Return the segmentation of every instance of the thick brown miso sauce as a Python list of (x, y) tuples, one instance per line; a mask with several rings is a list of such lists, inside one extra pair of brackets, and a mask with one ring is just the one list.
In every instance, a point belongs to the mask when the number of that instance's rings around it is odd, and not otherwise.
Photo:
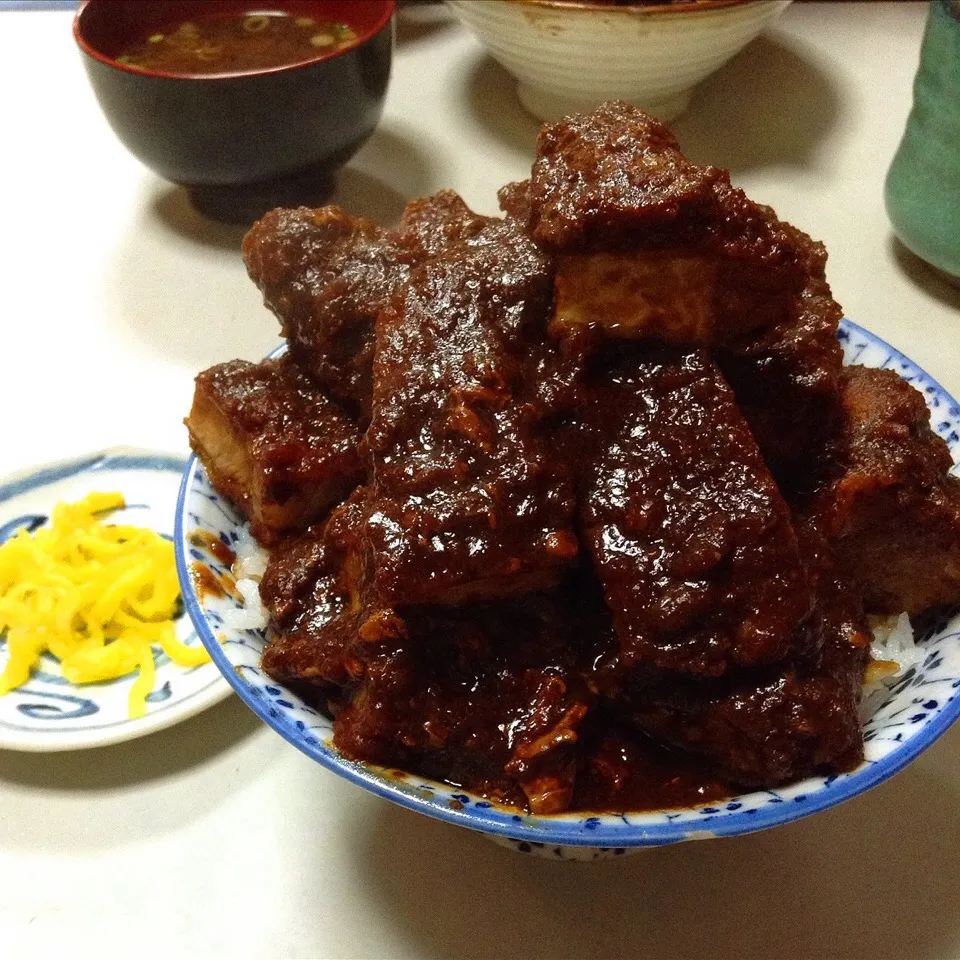
[(227, 590), (218, 577), (207, 567), (201, 563), (195, 562), (191, 564), (190, 571), (196, 592), (201, 602), (207, 597), (221, 598), (227, 595)]
[[(731, 187), (724, 171), (689, 164), (666, 127), (623, 103), (611, 103), (543, 129), (530, 181), (506, 188), (505, 220), (478, 218), (450, 195), (423, 199), (406, 209), (407, 227), (391, 233), (341, 211), (294, 211), (262, 222), (244, 243), (248, 267), (287, 329), (312, 316), (323, 335), (304, 325), (290, 343), (369, 420), (362, 444), (368, 481), (329, 521), (272, 550), (263, 583), (275, 630), (263, 659), (265, 673), (331, 708), (335, 749), (352, 761), (441, 781), (538, 816), (704, 808), (739, 793), (855, 767), (864, 753), (857, 696), (869, 650), (858, 581), (835, 569), (825, 538), (838, 502), (833, 491), (814, 516), (790, 513), (764, 452), (778, 456), (787, 420), (808, 402), (828, 408), (802, 455), (857, 477), (858, 460), (845, 465), (832, 424), (850, 416), (841, 393), (841, 352), (833, 339), (840, 313), (823, 278), (824, 249)], [(600, 280), (568, 300), (584, 308), (586, 324), (556, 324), (561, 282), (580, 258), (619, 258), (628, 250), (631, 273), (670, 250), (678, 275), (668, 291), (655, 284), (656, 303), (678, 300), (650, 329), (678, 347), (615, 340), (592, 299)], [(714, 356), (720, 344), (741, 364), (743, 381), (782, 363), (778, 386), (748, 414)], [(333, 343), (326, 326), (358, 336)], [(619, 273), (613, 295), (632, 296)], [(782, 380), (789, 401), (770, 404)], [(853, 418), (873, 417), (873, 400)], [(960, 504), (947, 523), (960, 529)], [(888, 474), (886, 459), (870, 475)]]
[[(601, 735), (595, 737), (577, 774), (573, 799), (566, 813), (600, 814), (623, 814), (689, 808), (725, 801), (738, 793), (734, 786), (711, 775), (702, 762), (663, 748), (629, 727), (616, 725), (612, 729), (605, 726)], [(524, 811), (529, 808), (520, 789), (504, 790), (504, 783), (485, 780), (473, 781), (467, 776), (461, 780), (444, 782), (507, 807)], [(409, 775), (401, 771), (391, 771), (400, 780)]]
[(340, 50), (355, 43), (358, 35), (348, 24), (305, 16), (293, 16), (280, 11), (258, 10), (247, 14), (208, 15), (154, 29), (124, 50), (116, 59), (120, 63), (153, 71), (185, 75), (251, 72), (306, 62)]
[(214, 533), (204, 530), (196, 530), (189, 535), (188, 542), (192, 545), (209, 553), (224, 566), (231, 567), (236, 557), (234, 552)]
[(730, 786), (712, 777), (698, 764), (678, 754), (667, 751), (646, 738), (624, 727), (605, 733), (589, 753), (587, 761), (578, 774), (571, 811), (604, 813), (644, 811), (692, 807), (726, 799), (735, 793)]
[[(201, 562), (193, 562), (190, 566), (190, 572), (198, 597), (202, 600), (207, 597), (221, 598), (227, 596), (237, 597), (235, 581), (229, 573), (218, 574)], [(212, 556), (221, 564), (229, 569), (235, 560), (235, 553), (214, 533), (204, 530), (194, 530), (187, 538), (190, 545), (204, 551)]]

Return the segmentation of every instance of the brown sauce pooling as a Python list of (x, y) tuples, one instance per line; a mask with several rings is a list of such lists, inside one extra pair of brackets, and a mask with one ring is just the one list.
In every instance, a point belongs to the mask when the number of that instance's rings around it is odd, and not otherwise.
[(676, 753), (669, 752), (648, 739), (629, 730), (614, 728), (596, 740), (578, 776), (576, 788), (570, 809), (583, 812), (622, 812), (686, 808), (728, 799), (733, 793), (730, 785), (704, 771), (702, 764)]
[(207, 597), (221, 598), (227, 595), (225, 587), (220, 580), (209, 568), (198, 562), (193, 562), (190, 569), (191, 575), (197, 594), (202, 601)]
[(191, 545), (204, 550), (210, 554), (222, 564), (227, 567), (231, 567), (235, 559), (235, 554), (220, 538), (210, 531), (202, 530), (195, 530), (187, 537)]
[(280, 11), (258, 11), (240, 15), (211, 15), (157, 29), (125, 49), (116, 60), (122, 64), (166, 73), (189, 74), (242, 73), (306, 62), (338, 51), (357, 42), (357, 33), (347, 24), (305, 16), (291, 16)]

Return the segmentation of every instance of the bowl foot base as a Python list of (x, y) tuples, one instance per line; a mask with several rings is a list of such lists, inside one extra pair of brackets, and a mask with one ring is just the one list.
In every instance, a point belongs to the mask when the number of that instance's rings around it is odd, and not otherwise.
[(225, 186), (191, 186), (187, 188), (192, 205), (207, 217), (222, 222), (236, 224), (251, 224), (275, 207), (319, 206), (329, 200), (336, 182), (327, 165), (312, 168), (268, 181)]
[[(525, 109), (539, 119), (546, 122), (555, 122), (570, 114), (590, 111), (600, 103), (600, 98), (582, 99), (548, 91), (519, 82), (517, 86), (518, 99)], [(687, 110), (693, 92), (691, 88), (663, 97), (651, 97), (637, 98), (624, 94), (620, 98), (665, 122), (670, 122)]]
[(499, 846), (542, 859), (574, 861), (589, 861), (611, 859), (636, 853), (646, 848), (641, 846), (625, 847), (602, 847), (548, 844), (518, 840), (493, 834), (483, 834), (490, 840)]

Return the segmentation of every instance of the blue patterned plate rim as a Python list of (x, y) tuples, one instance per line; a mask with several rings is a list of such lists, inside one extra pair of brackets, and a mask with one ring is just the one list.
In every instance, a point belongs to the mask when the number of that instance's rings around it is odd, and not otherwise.
[[(186, 608), (214, 661), (239, 696), (256, 715), (306, 755), (355, 784), (398, 805), (452, 824), (540, 846), (563, 845), (609, 849), (663, 845), (687, 840), (744, 835), (809, 816), (864, 793), (895, 775), (940, 737), (960, 715), (960, 696), (955, 696), (926, 723), (922, 730), (876, 761), (867, 761), (850, 773), (826, 778), (817, 777), (774, 791), (760, 791), (697, 808), (649, 813), (575, 813), (546, 818), (521, 813), (461, 792), (453, 794), (462, 809), (424, 797), (416, 784), (426, 793), (448, 794), (455, 788), (409, 774), (405, 788), (380, 776), (377, 769), (344, 758), (317, 738), (308, 743), (300, 729), (267, 701), (241, 677), (217, 640), (190, 585), (184, 535), (187, 498), (200, 463), (194, 454), (189, 460), (180, 486), (175, 523), (175, 552)], [(853, 334), (863, 338), (867, 347), (881, 347), (924, 382), (925, 395), (935, 395), (960, 415), (960, 406), (945, 389), (901, 352), (854, 322), (842, 319), (838, 337), (846, 340)], [(670, 820), (670, 814), (702, 813), (697, 819)], [(665, 817), (667, 822), (635, 822), (652, 816)], [(271, 356), (284, 351), (282, 344)], [(781, 791), (792, 795), (780, 798)]]
[[(21, 725), (0, 720), (0, 748), (32, 752), (42, 752), (99, 747), (139, 737), (169, 727), (202, 711), (230, 694), (232, 688), (223, 681), (222, 673), (210, 663), (190, 670), (203, 682), (192, 682), (186, 692), (177, 694), (165, 689), (145, 717), (133, 720), (125, 716), (120, 719), (108, 717), (101, 724), (84, 721), (83, 726), (73, 722), (74, 714), (58, 719), (54, 710), (44, 713), (44, 722), (35, 726)], [(177, 454), (120, 446), (26, 470), (7, 477), (0, 485), (0, 504), (71, 478), (103, 471), (130, 471), (180, 476), (188, 465), (187, 457)], [(74, 686), (58, 676), (52, 680), (66, 692), (54, 698), (65, 702), (90, 703), (102, 708), (101, 693), (128, 678), (97, 684)], [(53, 694), (32, 689), (30, 680), (21, 690), (24, 697), (39, 697), (41, 707)], [(8, 523), (2, 523), (0, 542), (15, 529)], [(85, 718), (96, 711), (91, 708), (87, 712), (77, 709), (74, 713)], [(159, 667), (158, 682), (165, 672)], [(172, 489), (169, 504), (174, 507)], [(21, 706), (25, 716), (33, 716)], [(166, 681), (160, 687), (170, 686)]]

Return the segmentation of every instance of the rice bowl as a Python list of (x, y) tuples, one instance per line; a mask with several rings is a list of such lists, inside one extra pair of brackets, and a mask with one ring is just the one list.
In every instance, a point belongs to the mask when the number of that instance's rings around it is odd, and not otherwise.
[[(810, 778), (776, 790), (741, 794), (714, 805), (677, 810), (599, 815), (569, 814), (542, 818), (498, 805), (452, 786), (409, 774), (348, 761), (333, 748), (331, 720), (264, 674), (259, 664), (266, 637), (264, 629), (229, 627), (226, 618), (243, 607), (235, 597), (200, 596), (191, 567), (197, 564), (222, 577), (230, 568), (190, 542), (192, 533), (211, 530), (227, 546), (244, 541), (243, 520), (233, 508), (213, 491), (199, 462), (193, 457), (185, 473), (177, 509), (175, 542), (180, 579), (187, 609), (219, 669), (246, 703), (270, 726), (314, 760), (361, 787), (412, 810), (499, 838), (524, 852), (575, 859), (613, 856), (614, 852), (693, 839), (740, 835), (779, 825), (828, 808), (873, 787), (902, 769), (947, 730), (960, 712), (960, 615), (951, 611), (915, 625), (916, 653), (911, 653), (901, 627), (884, 640), (886, 656), (899, 659), (908, 669), (886, 683), (864, 731), (866, 761), (850, 773)], [(889, 366), (924, 393), (938, 433), (948, 441), (955, 460), (960, 452), (960, 406), (929, 375), (883, 341), (846, 320), (839, 331), (846, 355), (868, 366)]]

